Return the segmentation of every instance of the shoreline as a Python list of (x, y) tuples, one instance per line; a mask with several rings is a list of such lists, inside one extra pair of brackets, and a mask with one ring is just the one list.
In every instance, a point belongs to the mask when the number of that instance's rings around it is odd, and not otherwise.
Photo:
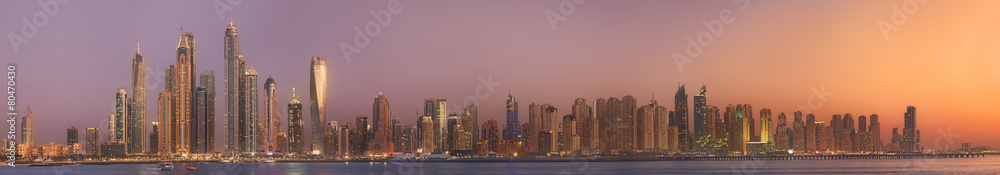
[[(272, 162), (254, 161), (248, 161), (238, 164), (286, 163), (320, 162), (341, 163), (361, 163), (378, 162), (389, 163), (412, 162), (447, 163), (485, 163), (508, 162), (621, 162), (644, 161), (736, 161), (759, 160), (831, 160), (854, 159), (915, 159), (938, 158), (975, 158), (998, 155), (994, 154), (978, 153), (980, 154), (941, 154), (897, 155), (820, 155), (770, 156), (766, 155), (758, 156), (688, 156), (666, 157), (569, 157), (547, 158), (483, 158), (461, 159), (395, 160), (283, 160), (277, 159)], [(144, 160), (140, 161), (84, 161), (62, 162), (50, 162), (15, 164), (15, 166), (51, 166), (74, 165), (101, 165), (124, 164), (158, 164), (162, 160)], [(225, 163), (230, 163), (220, 160), (171, 160), (174, 164)]]

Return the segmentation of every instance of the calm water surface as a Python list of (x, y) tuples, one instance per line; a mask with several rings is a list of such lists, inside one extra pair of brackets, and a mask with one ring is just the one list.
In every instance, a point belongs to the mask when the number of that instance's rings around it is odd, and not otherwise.
[[(216, 175), (239, 174), (401, 174), (427, 175), (448, 174), (809, 174), (1000, 174), (1000, 156), (988, 156), (979, 158), (904, 159), (813, 160), (719, 161), (656, 161), (634, 162), (531, 162), (525, 163), (503, 162), (477, 163), (431, 163), (409, 162), (369, 163), (334, 163), (330, 162), (314, 163), (273, 163), (251, 164), (176, 164), (175, 171), (155, 171), (156, 164), (83, 165), (40, 167), (0, 167), (0, 174), (130, 174), (209, 174)], [(184, 166), (198, 166), (199, 170), (183, 170)]]

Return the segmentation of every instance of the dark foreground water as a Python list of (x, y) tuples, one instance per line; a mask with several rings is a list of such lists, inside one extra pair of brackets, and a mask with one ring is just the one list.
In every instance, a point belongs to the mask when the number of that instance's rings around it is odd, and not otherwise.
[[(633, 162), (526, 162), (519, 163), (507, 162), (473, 163), (451, 162), (444, 163), (438, 162), (433, 163), (409, 162), (370, 163), (366, 162), (338, 163), (327, 162), (317, 163), (277, 163), (243, 164), (177, 164), (174, 171), (155, 171), (156, 164), (83, 165), (40, 167), (0, 167), (0, 174), (130, 174), (207, 174), (216, 175), (239, 174), (412, 174), (436, 175), (441, 174), (631, 174), (635, 175), (646, 174), (1000, 174), (1000, 156), (987, 156), (979, 158), (902, 159), (815, 160), (770, 160), (748, 161), (655, 161)], [(200, 170), (184, 170), (184, 166), (198, 166)]]

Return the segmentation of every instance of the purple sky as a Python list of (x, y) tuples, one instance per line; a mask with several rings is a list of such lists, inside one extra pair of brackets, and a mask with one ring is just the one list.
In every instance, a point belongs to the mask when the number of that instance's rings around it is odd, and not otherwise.
[[(892, 127), (901, 126), (906, 105), (917, 105), (919, 122), (925, 141), (947, 136), (936, 133), (949, 131), (963, 135), (953, 143), (936, 145), (957, 147), (959, 142), (1000, 145), (1000, 129), (984, 123), (1000, 122), (991, 100), (1000, 96), (994, 87), (1000, 84), (1000, 39), (994, 32), (1000, 30), (997, 1), (934, 1), (923, 4), (893, 31), (884, 36), (876, 24), (893, 16), (893, 7), (904, 1), (754, 1), (741, 10), (744, 4), (727, 1), (585, 1), (553, 29), (545, 14), (548, 9), (559, 14), (560, 0), (473, 1), (403, 0), (402, 9), (349, 63), (339, 46), (342, 42), (353, 43), (356, 28), (375, 20), (369, 12), (385, 10), (387, 1), (244, 1), (219, 16), (211, 1), (71, 1), (60, 8), (16, 54), (10, 42), (0, 43), (0, 58), (18, 65), (18, 110), (31, 105), (36, 117), (36, 144), (65, 142), (65, 127), (99, 127), (113, 111), (115, 89), (121, 86), (130, 89), (130, 63), (138, 40), (147, 65), (147, 122), (155, 121), (156, 94), (163, 90), (163, 70), (174, 63), (180, 29), (194, 33), (197, 40), (197, 74), (210, 69), (215, 72), (217, 93), (217, 139), (224, 138), (223, 59), (223, 35), (231, 17), (239, 29), (242, 51), (249, 65), (257, 70), (262, 81), (270, 76), (278, 82), (279, 104), (288, 104), (293, 85), (304, 104), (308, 102), (309, 57), (326, 56), (329, 70), (328, 120), (352, 123), (355, 115), (371, 115), (371, 102), (380, 89), (387, 95), (397, 116), (405, 126), (415, 124), (415, 111), (425, 98), (447, 98), (450, 106), (459, 106), (481, 86), (479, 76), (502, 84), (480, 101), (480, 121), (503, 118), (506, 92), (509, 88), (523, 106), (520, 118), (527, 122), (527, 105), (533, 102), (553, 104), (567, 115), (575, 97), (591, 99), (634, 95), (641, 104), (650, 100), (650, 90), (656, 90), (660, 104), (674, 110), (672, 98), (678, 83), (686, 83), (691, 97), (703, 83), (708, 85), (709, 105), (752, 104), (755, 110), (772, 108), (775, 120), (780, 112), (790, 114), (811, 99), (813, 87), (834, 93), (811, 109), (819, 121), (829, 121), (831, 114), (880, 115), (884, 141), (889, 139)], [(730, 10), (734, 19), (703, 50), (702, 54), (679, 69), (671, 54), (685, 52), (687, 39), (707, 30), (702, 21), (718, 20), (722, 10)], [(44, 11), (35, 1), (10, 1), (0, 8), (0, 32), (21, 34), (22, 19)], [(284, 105), (279, 105), (282, 126), (288, 126)], [(225, 141), (217, 140), (218, 150)]]

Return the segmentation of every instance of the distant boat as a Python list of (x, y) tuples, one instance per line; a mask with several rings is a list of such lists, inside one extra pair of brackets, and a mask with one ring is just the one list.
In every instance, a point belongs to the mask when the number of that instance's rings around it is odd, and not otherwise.
[(161, 171), (172, 171), (174, 167), (172, 163), (170, 162), (162, 162), (158, 165), (158, 169)]
[(186, 167), (187, 170), (197, 170), (200, 168), (196, 167)]

